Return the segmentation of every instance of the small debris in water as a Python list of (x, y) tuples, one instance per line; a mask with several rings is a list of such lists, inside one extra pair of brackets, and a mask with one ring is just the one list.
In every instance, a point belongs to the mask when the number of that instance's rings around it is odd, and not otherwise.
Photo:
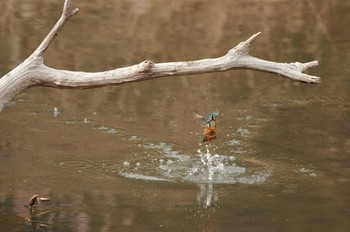
[(41, 204), (45, 202), (50, 201), (50, 199), (45, 197), (39, 197), (39, 195), (35, 194), (34, 194), (29, 198), (28, 203), (28, 207), (31, 207), (35, 205), (36, 204)]
[(52, 212), (50, 210), (42, 212), (41, 211), (34, 207), (37, 205), (42, 204), (48, 201), (50, 201), (50, 199), (45, 197), (39, 197), (39, 195), (37, 194), (33, 194), (32, 197), (30, 197), (28, 201), (28, 205), (25, 205), (25, 207), (29, 208), (29, 217), (26, 217), (25, 220), (31, 223), (33, 227), (34, 231), (44, 231), (40, 229), (40, 227), (44, 227), (48, 228), (49, 227), (49, 223), (44, 221), (42, 221), (41, 222), (40, 217)]

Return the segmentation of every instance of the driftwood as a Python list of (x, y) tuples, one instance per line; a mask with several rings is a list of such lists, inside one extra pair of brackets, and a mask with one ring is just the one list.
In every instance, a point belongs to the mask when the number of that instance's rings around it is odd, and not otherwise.
[(62, 14), (58, 21), (46, 37), (34, 52), (22, 63), (0, 79), (0, 111), (19, 93), (27, 88), (34, 86), (48, 86), (60, 88), (90, 88), (110, 85), (114, 85), (129, 82), (147, 80), (160, 77), (196, 74), (225, 71), (232, 69), (239, 69), (243, 68), (263, 71), (272, 73), (298, 81), (312, 83), (320, 83), (320, 77), (309, 75), (302, 73), (307, 69), (318, 66), (318, 61), (313, 61), (305, 63), (293, 62), (295, 63), (278, 63), (257, 58), (249, 55), (249, 49), (252, 42), (261, 32), (254, 34), (250, 38), (234, 47), (221, 57), (191, 61), (157, 63), (147, 60), (135, 65), (102, 72), (84, 72), (53, 69), (45, 65), (42, 56), (68, 20), (80, 10), (72, 7), (72, 0), (65, 0)]

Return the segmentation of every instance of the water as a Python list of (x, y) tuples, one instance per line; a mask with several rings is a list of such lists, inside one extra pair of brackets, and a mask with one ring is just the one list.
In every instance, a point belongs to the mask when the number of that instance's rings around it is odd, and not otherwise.
[(210, 153), (208, 146), (206, 146), (204, 150), (198, 149), (196, 154), (191, 154), (187, 155), (177, 151), (174, 151), (171, 146), (161, 142), (158, 144), (150, 144), (144, 145), (145, 148), (153, 150), (157, 150), (161, 152), (161, 156), (158, 158), (154, 155), (149, 155), (140, 159), (142, 160), (125, 161), (119, 171), (120, 175), (128, 178), (157, 181), (184, 182), (222, 184), (234, 184), (238, 183), (245, 184), (262, 184), (269, 176), (269, 170), (252, 162), (243, 159), (245, 168), (236, 164), (236, 159), (234, 155), (228, 156)]
[[(77, 2), (80, 12), (70, 20), (45, 54), (45, 63), (49, 66), (62, 69), (96, 71), (131, 65), (147, 59), (157, 62), (195, 59), (220, 56), (229, 49), (258, 31), (262, 32), (251, 47), (251, 54), (265, 59), (286, 62), (318, 60), (321, 66), (310, 70), (309, 74), (322, 76), (322, 83), (317, 85), (296, 83), (273, 75), (254, 71), (238, 70), (221, 73), (167, 78), (88, 90), (70, 90), (35, 87), (22, 92), (0, 115), (0, 229), (7, 231), (32, 231), (40, 225), (40, 231), (327, 231), (348, 231), (350, 212), (349, 132), (350, 126), (350, 84), (348, 28), (350, 5), (345, 1), (298, 1), (291, 7), (289, 1), (204, 1), (188, 0), (171, 3), (163, 1), (120, 1), (104, 0), (95, 2)], [(1, 1), (0, 34), (0, 72), (4, 74), (23, 61), (41, 41), (60, 15), (62, 1)], [(203, 123), (193, 116), (194, 112), (205, 114), (217, 109), (221, 111), (218, 120), (218, 138), (207, 146), (197, 146), (202, 139)], [(43, 197), (50, 197), (51, 201), (36, 207), (37, 219), (28, 221), (27, 199), (35, 193)]]
[[(129, 161), (125, 161), (122, 168), (119, 169), (119, 175), (128, 178), (147, 181), (174, 182), (176, 183), (183, 182), (189, 182), (196, 183), (199, 187), (199, 193), (197, 197), (197, 201), (206, 208), (210, 207), (214, 203), (219, 200), (214, 189), (214, 184), (238, 184), (259, 185), (264, 183), (271, 174), (269, 170), (262, 166), (246, 164), (250, 161), (246, 161), (244, 167), (236, 165), (236, 160), (235, 156), (225, 156), (217, 154), (211, 154), (207, 144), (204, 151), (198, 148), (197, 155), (185, 155), (171, 149), (172, 147), (164, 143), (158, 144), (150, 144), (145, 147), (152, 149), (158, 149), (163, 151), (163, 157), (158, 159), (153, 156), (149, 156), (143, 163), (136, 161), (131, 164)], [(308, 172), (308, 170), (301, 169), (304, 172)]]

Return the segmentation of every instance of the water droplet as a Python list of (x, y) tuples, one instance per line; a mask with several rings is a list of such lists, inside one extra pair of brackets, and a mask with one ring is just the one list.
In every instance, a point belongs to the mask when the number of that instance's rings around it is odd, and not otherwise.
[(53, 116), (56, 117), (61, 113), (59, 112), (57, 107), (54, 107), (53, 112)]
[(231, 157), (230, 155), (229, 160), (232, 161), (236, 160), (236, 157), (232, 156)]
[(234, 139), (233, 139), (229, 141), (228, 144), (230, 146), (235, 146), (240, 144), (241, 142), (241, 141)]

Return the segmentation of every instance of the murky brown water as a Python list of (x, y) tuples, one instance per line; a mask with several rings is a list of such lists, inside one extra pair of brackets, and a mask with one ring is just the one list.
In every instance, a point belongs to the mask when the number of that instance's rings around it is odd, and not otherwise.
[[(149, 59), (155, 62), (190, 60), (223, 55), (229, 49), (259, 31), (263, 32), (253, 44), (251, 53), (261, 58), (283, 62), (319, 60), (320, 66), (311, 70), (311, 74), (322, 76), (322, 83), (318, 85), (300, 84), (265, 73), (243, 70), (222, 73), (168, 78), (89, 90), (62, 90), (37, 87), (23, 92), (0, 115), (0, 229), (6, 231), (31, 231), (40, 225), (39, 231), (319, 231), (348, 231), (350, 224), (350, 49), (349, 38), (350, 4), (345, 1), (295, 1), (292, 6), (289, 1), (203, 1), (195, 0), (173, 1), (122, 1), (103, 0), (75, 3), (82, 11), (70, 20), (47, 52), (45, 60), (49, 66), (63, 69), (95, 71), (130, 65)], [(0, 2), (0, 74), (4, 74), (24, 60), (40, 42), (60, 15), (62, 1), (16, 0)], [(198, 151), (198, 143), (202, 138), (202, 123), (193, 117), (194, 112), (206, 114), (216, 109), (220, 110), (218, 138), (208, 150), (222, 158), (225, 171), (217, 173), (213, 181), (203, 181), (204, 169)], [(51, 211), (36, 218), (32, 225), (24, 219), (30, 214), (24, 205), (33, 193), (52, 198), (51, 202), (38, 208), (36, 213)]]

